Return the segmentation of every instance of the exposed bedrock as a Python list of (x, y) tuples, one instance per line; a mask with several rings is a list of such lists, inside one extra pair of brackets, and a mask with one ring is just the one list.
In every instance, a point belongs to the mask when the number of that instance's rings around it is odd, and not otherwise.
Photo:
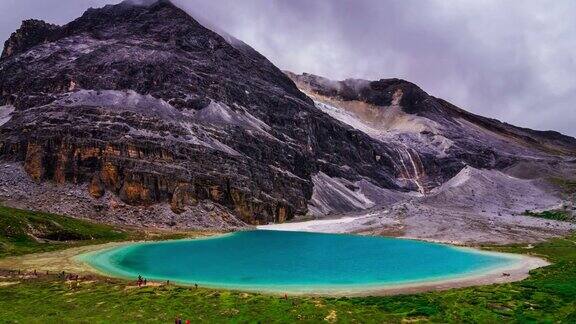
[[(29, 142), (25, 144), (4, 145), (3, 152), (6, 156), (22, 157), (24, 161), (24, 169), (35, 182), (50, 181), (60, 184), (69, 182), (79, 184), (88, 183), (88, 192), (95, 198), (99, 198), (110, 192), (116, 195), (123, 201), (131, 205), (150, 205), (160, 202), (169, 202), (173, 212), (178, 213), (184, 212), (187, 206), (193, 206), (202, 200), (209, 200), (229, 208), (243, 221), (249, 223), (283, 222), (293, 217), (295, 211), (292, 204), (296, 204), (297, 208), (305, 208), (306, 200), (302, 197), (289, 197), (290, 191), (285, 189), (286, 203), (267, 194), (250, 191), (250, 182), (257, 182), (261, 187), (270, 186), (281, 187), (281, 181), (275, 184), (267, 179), (274, 179), (275, 175), (267, 170), (261, 170), (259, 174), (262, 178), (255, 178), (250, 174), (249, 165), (240, 161), (230, 161), (215, 154), (206, 154), (190, 151), (190, 155), (199, 154), (193, 159), (184, 159), (169, 150), (153, 144), (142, 146), (135, 144), (119, 144), (91, 142), (79, 142), (72, 138), (55, 138)], [(235, 171), (227, 177), (218, 170), (222, 163)], [(195, 168), (185, 166), (192, 163), (197, 164)]]
[[(517, 127), (491, 119), (469, 113), (443, 100), (429, 95), (413, 83), (397, 79), (384, 79), (373, 81), (354, 79), (335, 81), (311, 74), (298, 75), (290, 72), (285, 72), (298, 86), (304, 92), (314, 100), (317, 108), (343, 123), (393, 147), (398, 153), (393, 160), (397, 169), (402, 170), (399, 175), (399, 179), (414, 183), (421, 192), (426, 192), (450, 179), (466, 166), (489, 169), (511, 169), (520, 163), (546, 164), (555, 163), (570, 171), (576, 154), (576, 139), (551, 131), (537, 131)], [(546, 174), (535, 174), (536, 178)]]
[[(19, 163), (36, 191), (46, 193), (48, 189), (58, 192), (73, 185), (81, 191), (82, 208), (70, 209), (54, 195), (49, 201), (26, 195), (15, 181), (5, 182), (20, 194), (6, 196), (4, 202), (18, 205), (28, 201), (34, 208), (65, 212), (78, 217), (109, 218), (120, 204), (131, 211), (119, 222), (153, 224), (180, 223), (185, 225), (230, 227), (288, 221), (298, 216), (335, 214), (391, 205), (406, 195), (428, 194), (467, 167), (519, 171), (518, 165), (559, 165), (558, 171), (575, 158), (576, 140), (554, 132), (539, 132), (516, 127), (466, 112), (427, 93), (410, 82), (396, 79), (332, 81), (313, 75), (287, 76), (251, 47), (226, 35), (222, 36), (206, 28), (167, 0), (151, 1), (136, 6), (133, 1), (86, 11), (81, 17), (61, 27), (38, 21), (27, 21), (7, 40), (0, 62), (0, 158), (12, 168)], [(161, 221), (143, 220), (141, 216), (153, 217), (152, 209), (161, 213)], [(100, 206), (91, 211), (86, 205)]]
[(296, 87), (292, 81), (266, 59), (244, 44), (229, 41), (202, 26), (186, 13), (165, 0), (145, 6), (135, 6), (128, 3), (88, 10), (83, 16), (64, 26), (45, 25), (40, 22), (27, 23), (8, 40), (0, 65), (0, 105), (10, 114), (0, 128), (0, 159), (23, 163), (27, 173), (35, 182), (71, 183), (85, 186), (93, 197), (98, 199), (112, 193), (127, 204), (141, 207), (166, 202), (175, 214), (204, 201), (210, 201), (228, 209), (248, 224), (286, 221), (306, 213), (313, 189), (312, 177), (320, 172), (352, 181), (366, 180), (379, 187), (410, 191), (415, 186), (397, 180), (401, 171), (394, 162), (398, 154), (393, 148), (358, 131), (346, 127), (315, 108), (313, 102)]
[[(315, 186), (311, 210), (323, 215), (332, 213), (334, 217), (309, 220), (297, 223), (265, 225), (259, 228), (265, 229), (307, 231), (334, 233), (356, 233), (405, 237), (459, 244), (506, 244), (522, 242), (539, 242), (557, 236), (567, 235), (576, 228), (576, 223), (558, 221), (524, 215), (525, 210), (539, 211), (563, 208), (564, 201), (554, 193), (545, 181), (517, 178), (496, 170), (477, 169), (470, 167), (466, 167), (450, 180), (425, 195), (376, 189), (361, 183), (351, 183), (343, 179), (331, 178), (322, 174), (314, 179)], [(376, 201), (383, 201), (384, 205), (375, 204)], [(336, 217), (344, 213), (346, 217)]]
[(248, 226), (234, 215), (232, 210), (207, 200), (199, 201), (195, 206), (188, 206), (182, 213), (174, 213), (169, 203), (161, 202), (151, 205), (131, 205), (125, 203), (116, 195), (107, 190), (99, 199), (91, 196), (88, 183), (79, 184), (70, 182), (60, 184), (50, 181), (34, 182), (24, 170), (23, 166), (19, 163), (3, 162), (0, 166), (0, 201), (3, 205), (32, 210), (39, 210), (59, 214), (69, 215), (80, 218), (93, 220), (104, 223), (135, 227), (149, 227), (174, 230), (208, 229), (221, 230), (232, 230)]
[(60, 28), (56, 25), (48, 24), (43, 21), (31, 19), (23, 21), (22, 26), (15, 32), (11, 36), (5, 43), (4, 49), (0, 57), (1, 58), (9, 57), (23, 52), (34, 46), (48, 41), (55, 33)]

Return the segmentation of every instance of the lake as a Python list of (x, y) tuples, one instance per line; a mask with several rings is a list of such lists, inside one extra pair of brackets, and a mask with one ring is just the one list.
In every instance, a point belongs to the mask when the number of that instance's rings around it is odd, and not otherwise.
[(239, 232), (210, 238), (156, 242), (136, 243), (82, 255), (79, 259), (100, 271), (112, 276), (133, 279), (140, 275), (150, 280), (169, 280), (176, 283), (223, 288), (285, 292), (309, 292), (318, 291), (327, 292), (345, 289), (365, 289), (443, 280), (476, 275), (508, 266), (519, 260), (513, 256), (414, 240), (342, 234), (330, 234), (256, 230)]

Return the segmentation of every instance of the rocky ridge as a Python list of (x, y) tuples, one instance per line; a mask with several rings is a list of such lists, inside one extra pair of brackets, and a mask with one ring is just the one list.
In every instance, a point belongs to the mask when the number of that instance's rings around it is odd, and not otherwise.
[[(576, 159), (576, 139), (553, 131), (537, 131), (517, 127), (495, 120), (472, 114), (441, 99), (433, 97), (414, 84), (400, 79), (384, 79), (373, 81), (354, 79), (335, 81), (307, 73), (300, 75), (289, 72), (285, 72), (300, 88), (313, 99), (318, 109), (325, 112), (340, 121), (367, 134), (373, 138), (392, 145), (400, 152), (401, 164), (406, 165), (406, 178), (417, 179), (425, 191), (438, 186), (447, 180), (445, 175), (454, 176), (465, 166), (479, 168), (504, 170), (524, 162), (555, 166), (548, 175), (562, 176), (572, 174)], [(546, 174), (535, 175), (540, 177)]]
[(56, 26), (37, 21), (28, 21), (7, 41), (0, 62), (0, 105), (14, 109), (0, 131), (0, 158), (9, 161), (22, 161), (29, 176), (37, 182), (88, 184), (89, 193), (96, 199), (110, 192), (129, 205), (152, 205), (158, 203), (169, 203), (173, 212), (179, 213), (206, 200), (224, 206), (248, 224), (286, 221), (298, 214), (306, 214), (313, 187), (312, 176), (319, 172), (356, 181), (365, 179), (380, 187), (410, 190), (395, 178), (399, 172), (392, 161), (396, 153), (392, 148), (357, 131), (346, 128), (315, 108), (311, 100), (298, 89), (290, 79), (257, 52), (244, 46), (234, 46), (221, 36), (205, 28), (185, 12), (166, 0), (139, 5), (129, 2), (89, 10), (81, 17), (64, 26)]
[[(559, 205), (558, 197), (534, 178), (575, 175), (576, 139), (556, 133), (527, 130), (472, 114), (432, 96), (410, 82), (398, 79), (334, 81), (310, 74), (298, 75), (281, 71), (252, 48), (231, 36), (209, 30), (168, 0), (132, 1), (90, 10), (69, 24), (58, 26), (35, 20), (26, 21), (6, 42), (0, 61), (0, 158), (5, 165), (0, 174), (0, 201), (6, 204), (133, 226), (234, 229), (246, 226), (289, 221), (306, 217), (351, 216), (349, 231), (437, 239), (444, 237), (470, 237), (470, 232), (481, 232), (470, 241), (516, 242), (523, 235), (531, 240), (565, 233), (571, 225), (532, 221), (527, 224), (514, 216), (526, 204), (537, 209)], [(500, 182), (497, 202), (484, 218), (490, 187)], [(462, 188), (448, 186), (470, 173)], [(529, 204), (539, 194), (547, 199)], [(530, 194), (528, 200), (513, 197)]]

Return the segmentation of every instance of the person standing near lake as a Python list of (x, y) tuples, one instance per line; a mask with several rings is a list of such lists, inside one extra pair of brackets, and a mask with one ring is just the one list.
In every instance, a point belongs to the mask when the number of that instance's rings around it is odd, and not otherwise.
[(141, 287), (143, 282), (143, 277), (140, 275), (138, 275), (137, 283), (138, 287)]

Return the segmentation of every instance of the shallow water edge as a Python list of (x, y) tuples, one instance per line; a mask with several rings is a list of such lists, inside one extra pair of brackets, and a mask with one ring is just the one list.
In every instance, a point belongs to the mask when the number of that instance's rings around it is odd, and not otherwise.
[[(351, 296), (384, 295), (421, 292), (425, 291), (440, 290), (462, 287), (518, 281), (528, 277), (528, 272), (533, 269), (548, 265), (547, 261), (534, 257), (522, 255), (488, 251), (465, 247), (453, 246), (442, 244), (452, 249), (463, 250), (470, 253), (503, 257), (513, 261), (501, 266), (492, 267), (457, 275), (449, 275), (406, 282), (341, 285), (296, 285), (284, 284), (280, 285), (234, 284), (225, 284), (197, 281), (199, 285), (210, 288), (236, 290), (277, 294), (336, 296)], [(103, 275), (125, 279), (134, 279), (134, 273), (119, 271), (115, 272), (95, 266), (89, 262), (93, 257), (119, 248), (117, 245), (77, 255), (73, 257), (74, 261), (80, 263), (98, 273)], [(122, 247), (152, 244), (174, 243), (176, 241), (197, 241), (197, 238), (171, 241), (134, 242), (122, 244)], [(191, 286), (191, 282), (182, 282), (168, 278), (156, 278), (151, 281), (164, 281), (168, 280), (172, 283), (185, 286)], [(205, 238), (199, 240), (211, 240), (233, 235), (236, 233), (231, 233)], [(502, 273), (507, 273), (506, 277)]]

